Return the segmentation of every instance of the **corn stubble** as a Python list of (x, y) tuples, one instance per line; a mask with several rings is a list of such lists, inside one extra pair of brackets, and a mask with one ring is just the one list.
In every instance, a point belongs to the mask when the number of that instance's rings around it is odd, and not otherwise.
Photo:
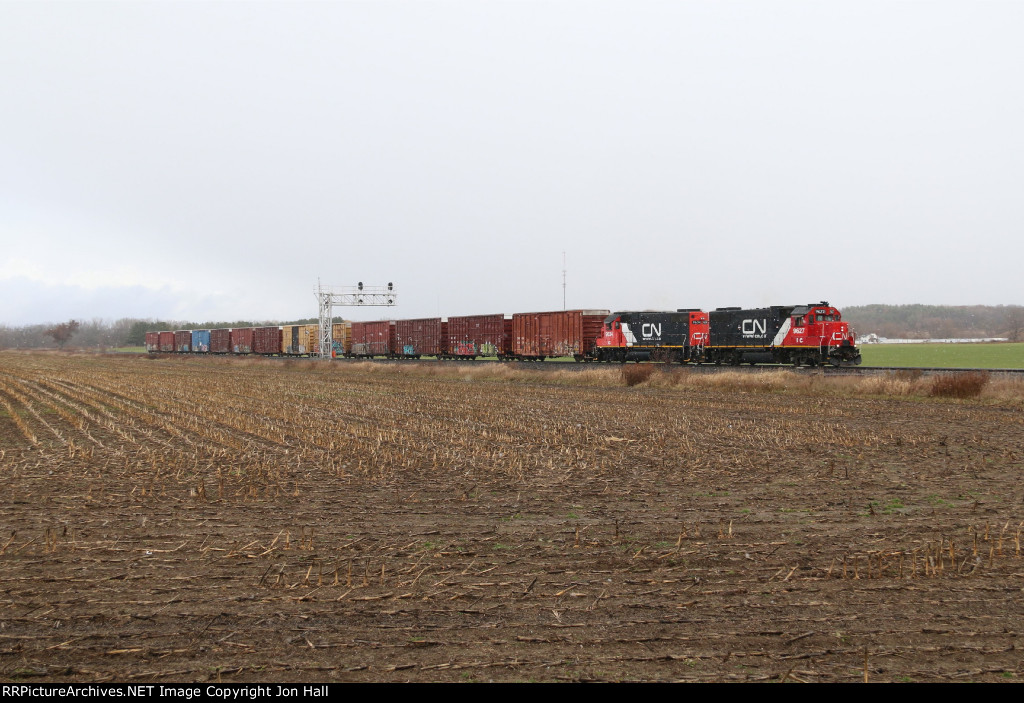
[[(91, 675), (200, 678), (213, 669), (253, 680), (287, 671), (302, 678), (383, 680), (400, 671), (413, 680), (458, 680), (466, 671), (484, 679), (603, 680), (854, 680), (868, 649), (874, 680), (895, 680), (908, 665), (918, 679), (946, 680), (963, 670), (982, 680), (1015, 663), (1004, 621), (1022, 608), (1009, 589), (1021, 568), (1021, 447), (1020, 393), (1011, 383), (954, 379), (955, 392), (940, 392), (934, 379), (894, 376), (860, 381), (780, 373), (707, 375), (649, 365), (525, 371), (503, 366), (332, 364), (225, 359), (143, 359), (3, 354), (0, 369), (0, 464), (9, 494), (0, 514), (0, 564), (8, 576), (2, 605), (6, 631), (36, 666), (82, 681)], [(955, 652), (956, 667), (928, 657), (928, 648)], [(971, 626), (934, 626), (953, 609)], [(139, 639), (139, 646), (119, 641), (107, 618)]]

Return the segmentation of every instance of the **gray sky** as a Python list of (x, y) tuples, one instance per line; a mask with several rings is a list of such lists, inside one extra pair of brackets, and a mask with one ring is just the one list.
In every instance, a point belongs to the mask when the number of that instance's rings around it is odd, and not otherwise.
[(1024, 2), (387, 2), (0, 2), (0, 323), (20, 324), (78, 318), (279, 319), (316, 316), (315, 281), (339, 285), (396, 283), (401, 304), (393, 310), (367, 308), (343, 313), (355, 319), (530, 311), (562, 308), (562, 250), (567, 252), (568, 307), (621, 309), (771, 305), (828, 300), (839, 306), (872, 303), (1021, 304), (1024, 212)]

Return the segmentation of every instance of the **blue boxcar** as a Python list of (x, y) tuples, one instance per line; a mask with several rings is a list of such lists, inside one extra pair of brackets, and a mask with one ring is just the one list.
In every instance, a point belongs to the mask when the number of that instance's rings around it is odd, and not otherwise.
[(192, 330), (192, 352), (207, 353), (210, 351), (210, 330)]

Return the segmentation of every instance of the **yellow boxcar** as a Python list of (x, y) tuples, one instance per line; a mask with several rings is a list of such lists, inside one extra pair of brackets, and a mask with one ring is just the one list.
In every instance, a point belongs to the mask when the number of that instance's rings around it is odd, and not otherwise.
[(351, 323), (346, 321), (333, 324), (332, 331), (334, 350), (332, 355), (340, 357), (351, 354)]
[(300, 340), (309, 355), (319, 355), (319, 324), (307, 324), (301, 326), (300, 335)]
[(282, 342), (281, 353), (287, 355), (304, 355), (308, 353), (307, 340), (303, 331), (304, 325), (286, 325), (282, 327)]

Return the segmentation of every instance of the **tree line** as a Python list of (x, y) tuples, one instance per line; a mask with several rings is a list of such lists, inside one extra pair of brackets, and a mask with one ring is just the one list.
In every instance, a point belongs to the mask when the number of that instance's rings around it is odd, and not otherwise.
[(982, 338), (1005, 337), (1013, 341), (1024, 341), (1024, 306), (1017, 305), (999, 306), (942, 306), (914, 304), (910, 305), (877, 305), (842, 307), (843, 319), (850, 323), (859, 336), (873, 333), (882, 337), (919, 339), (938, 338)]
[(249, 327), (288, 324), (313, 324), (319, 322), (316, 318), (288, 321), (258, 321), (250, 320), (193, 322), (177, 320), (161, 320), (124, 318), (112, 321), (96, 318), (90, 321), (72, 320), (55, 325), (51, 323), (21, 326), (0, 325), (0, 349), (38, 349), (71, 348), (102, 350), (145, 346), (145, 333), (153, 331), (230, 328)]

